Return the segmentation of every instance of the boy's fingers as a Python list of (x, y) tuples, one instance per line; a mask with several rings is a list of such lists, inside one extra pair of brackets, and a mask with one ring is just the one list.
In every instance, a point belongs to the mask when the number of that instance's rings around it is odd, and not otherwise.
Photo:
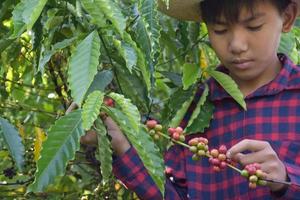
[(238, 153), (234, 155), (235, 156), (231, 158), (235, 161), (236, 161), (245, 166), (246, 165), (254, 163), (263, 163), (266, 159), (266, 157), (263, 151), (257, 151), (259, 152), (247, 153), (249, 154)]
[(245, 139), (230, 148), (227, 153), (227, 157), (230, 158), (232, 158), (236, 156), (236, 154), (241, 153), (248, 150), (254, 152), (259, 151), (265, 148), (268, 144), (267, 142), (263, 141), (252, 140), (248, 139)]

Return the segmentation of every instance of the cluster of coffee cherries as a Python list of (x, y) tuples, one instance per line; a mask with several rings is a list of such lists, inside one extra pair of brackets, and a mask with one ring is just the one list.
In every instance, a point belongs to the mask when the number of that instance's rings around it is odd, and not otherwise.
[(193, 153), (192, 159), (195, 161), (197, 161), (199, 160), (201, 156), (208, 156), (209, 154), (208, 140), (205, 138), (201, 137), (197, 137), (197, 138), (190, 139), (188, 143), (190, 147), (189, 146), (189, 150)]
[(227, 163), (231, 163), (230, 159), (228, 159), (226, 155), (227, 151), (227, 147), (224, 145), (222, 145), (218, 148), (220, 149), (212, 149), (210, 152), (210, 156), (209, 161), (213, 166), (213, 170), (217, 172), (218, 172), (222, 169), (225, 169), (227, 165)]
[(253, 189), (257, 187), (257, 185), (265, 186), (268, 183), (264, 180), (262, 179), (266, 177), (266, 174), (261, 170), (261, 166), (257, 163), (252, 163), (254, 164), (249, 164), (245, 166), (243, 170), (241, 171), (241, 175), (248, 179), (249, 181), (249, 187)]
[(148, 120), (146, 123), (146, 125), (148, 129), (150, 136), (151, 136), (155, 139), (153, 140), (158, 140), (160, 139), (160, 135), (163, 133), (161, 132), (163, 128), (161, 124), (157, 124), (159, 123), (155, 120)]
[(178, 128), (170, 128), (168, 129), (168, 133), (171, 138), (176, 141), (184, 142), (185, 141), (185, 137), (183, 129), (180, 127), (176, 127)]

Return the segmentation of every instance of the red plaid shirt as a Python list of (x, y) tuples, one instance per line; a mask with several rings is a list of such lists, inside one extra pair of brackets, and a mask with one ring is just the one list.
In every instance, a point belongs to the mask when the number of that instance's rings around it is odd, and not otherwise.
[[(211, 79), (208, 81), (210, 89), (210, 99), (213, 103), (215, 107), (213, 119), (208, 130), (203, 134), (197, 134), (191, 135), (188, 139), (201, 136), (206, 137), (209, 141), (210, 148), (216, 148), (222, 144), (224, 144), (229, 147), (244, 139), (252, 139), (268, 141), (277, 153), (279, 157), (285, 165), (291, 182), (300, 184), (300, 68), (294, 64), (284, 55), (279, 54), (279, 57), (283, 67), (277, 77), (272, 81), (246, 97), (247, 111), (244, 111), (222, 88), (216, 81)], [(250, 199), (271, 199), (276, 197), (270, 191), (268, 187), (262, 187), (260, 186), (255, 189), (249, 189), (247, 180), (232, 169), (226, 169), (220, 172), (214, 172), (207, 159), (204, 158), (197, 162), (192, 160), (192, 153), (186, 148), (178, 145), (174, 145), (165, 153), (165, 165), (173, 169), (171, 177), (167, 178), (165, 188), (165, 198), (169, 200), (186, 199), (241, 199), (245, 200)], [(122, 156), (116, 159), (113, 164), (115, 176), (119, 179), (130, 189), (136, 192), (141, 199), (157, 200), (162, 199), (162, 195), (145, 169), (134, 148), (131, 148)], [(290, 186), (286, 192), (280, 197), (283, 199), (300, 199), (300, 188), (295, 186)], [(190, 108), (181, 124), (182, 127), (185, 127), (194, 108), (201, 95), (203, 90), (199, 89)]]

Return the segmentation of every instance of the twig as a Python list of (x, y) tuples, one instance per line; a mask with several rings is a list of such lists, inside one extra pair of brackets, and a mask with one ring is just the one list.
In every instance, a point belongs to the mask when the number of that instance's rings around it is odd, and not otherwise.
[(23, 185), (28, 183), (34, 180), (33, 176), (32, 178), (28, 179), (30, 180), (23, 181), (19, 181), (17, 180), (16, 182), (8, 183), (4, 182), (0, 182), (0, 185), (3, 186), (19, 185)]
[(117, 83), (122, 94), (124, 94), (122, 90), (121, 85), (119, 80), (118, 75), (115, 69), (116, 69), (115, 65), (114, 65), (111, 57), (110, 57), (108, 49), (104, 40), (101, 34), (99, 34), (100, 36), (101, 42), (102, 42), (107, 55), (109, 59), (111, 66), (112, 64), (114, 74), (116, 78)]
[(54, 89), (43, 88), (43, 87), (31, 85), (17, 82), (17, 81), (10, 80), (2, 77), (0, 77), (0, 79), (4, 81), (5, 82), (9, 82), (19, 85), (23, 87), (35, 88), (36, 89), (48, 91), (53, 91)]
[(66, 113), (67, 114), (68, 114), (74, 110), (74, 109), (78, 108), (78, 105), (74, 102), (72, 102), (70, 106), (67, 108)]

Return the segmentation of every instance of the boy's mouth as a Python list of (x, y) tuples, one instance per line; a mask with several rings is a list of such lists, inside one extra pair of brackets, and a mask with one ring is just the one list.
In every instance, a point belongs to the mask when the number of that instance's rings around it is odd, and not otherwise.
[(233, 67), (240, 69), (246, 69), (250, 67), (252, 65), (253, 61), (254, 60), (246, 59), (234, 59), (231, 63)]

